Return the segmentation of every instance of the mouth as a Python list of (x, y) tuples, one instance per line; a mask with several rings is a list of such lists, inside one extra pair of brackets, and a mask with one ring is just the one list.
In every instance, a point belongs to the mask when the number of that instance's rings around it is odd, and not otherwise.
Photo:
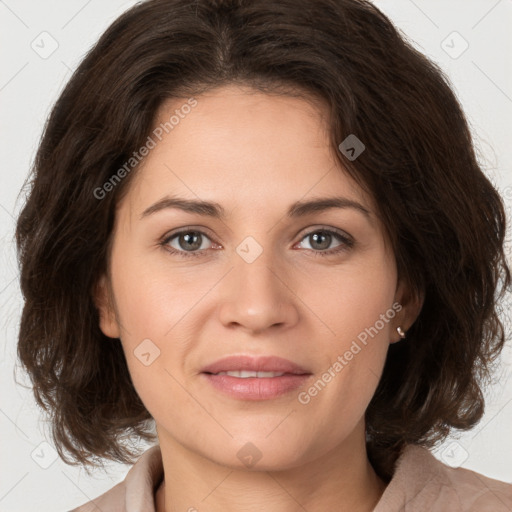
[(276, 398), (291, 392), (304, 385), (307, 380), (311, 377), (312, 373), (293, 362), (285, 359), (273, 356), (231, 356), (219, 360), (204, 368), (201, 373), (204, 379), (217, 391), (232, 398), (243, 400), (266, 400)]
[(220, 372), (211, 375), (227, 375), (232, 377), (243, 378), (268, 378), (279, 377), (286, 374), (283, 372), (259, 371), (245, 371), (241, 370), (239, 371), (226, 371)]

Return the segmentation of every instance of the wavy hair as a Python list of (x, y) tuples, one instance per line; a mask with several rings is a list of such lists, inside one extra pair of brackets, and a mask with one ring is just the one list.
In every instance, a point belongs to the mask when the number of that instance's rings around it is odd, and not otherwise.
[[(36, 402), (51, 415), (52, 436), (61, 458), (70, 464), (92, 464), (103, 458), (129, 463), (137, 454), (122, 442), (126, 439), (154, 440), (151, 417), (134, 389), (121, 346), (102, 334), (93, 296), (99, 277), (107, 271), (115, 208), (137, 171), (137, 167), (99, 200), (96, 193), (149, 137), (159, 107), (168, 99), (197, 95), (225, 84), (247, 85), (260, 92), (320, 98), (328, 106), (330, 143), (342, 167), (373, 197), (393, 246), (399, 276), (414, 294), (424, 296), (424, 305), (405, 342), (391, 344), (380, 383), (366, 413), (368, 455), (379, 476), (390, 479), (396, 459), (407, 442), (429, 447), (445, 438), (451, 429), (471, 429), (482, 416), (484, 408), (483, 387), (506, 340), (498, 312), (498, 302), (512, 280), (504, 253), (505, 217), (503, 201), (479, 165), (466, 118), (445, 74), (417, 50), (372, 3), (362, 0), (151, 0), (138, 3), (114, 21), (78, 66), (49, 115), (26, 186), (26, 202), (17, 221), (16, 237), (24, 306), (19, 330), (18, 357), (31, 379)], [(356, 134), (367, 149), (352, 162), (337, 149), (349, 134)]]

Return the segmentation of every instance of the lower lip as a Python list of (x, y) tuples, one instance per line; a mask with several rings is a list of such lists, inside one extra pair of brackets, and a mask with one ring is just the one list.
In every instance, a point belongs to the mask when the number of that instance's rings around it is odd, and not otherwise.
[(220, 391), (234, 398), (245, 400), (265, 400), (278, 397), (297, 389), (303, 385), (312, 376), (309, 374), (298, 375), (290, 374), (286, 374), (278, 377), (264, 378), (251, 377), (247, 378), (241, 378), (224, 375), (218, 375), (202, 373), (211, 385)]

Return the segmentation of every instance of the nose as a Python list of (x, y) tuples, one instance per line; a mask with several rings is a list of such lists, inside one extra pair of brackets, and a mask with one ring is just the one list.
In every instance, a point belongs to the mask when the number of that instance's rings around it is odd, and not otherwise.
[(299, 314), (297, 306), (299, 300), (292, 290), (291, 281), (282, 268), (273, 263), (271, 256), (268, 251), (264, 251), (255, 261), (249, 263), (235, 253), (234, 260), (234, 267), (222, 282), (221, 305), (219, 311), (220, 321), (228, 328), (237, 327), (252, 334), (258, 334), (270, 328), (284, 330), (292, 327), (298, 322)]

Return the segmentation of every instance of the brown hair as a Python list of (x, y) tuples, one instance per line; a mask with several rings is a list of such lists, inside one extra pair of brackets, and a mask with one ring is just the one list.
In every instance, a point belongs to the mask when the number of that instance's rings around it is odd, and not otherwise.
[[(147, 139), (152, 129), (158, 107), (168, 98), (195, 95), (228, 83), (246, 85), (267, 93), (294, 94), (322, 98), (329, 107), (330, 141), (341, 164), (374, 198), (393, 245), (400, 279), (409, 285), (412, 294), (424, 294), (424, 307), (405, 341), (390, 346), (382, 379), (366, 412), (368, 452), (376, 471), (387, 480), (392, 474), (394, 461), (407, 442), (430, 446), (445, 438), (451, 428), (470, 429), (483, 416), (482, 386), (506, 340), (497, 312), (498, 297), (510, 284), (510, 272), (504, 255), (505, 215), (502, 200), (477, 163), (468, 124), (446, 77), (438, 67), (413, 48), (374, 5), (362, 0), (151, 0), (136, 5), (116, 20), (82, 61), (57, 101), (46, 124), (32, 170), (27, 201), (19, 217), (16, 230), (24, 306), (19, 334), (18, 355), (33, 383), (36, 401), (51, 414), (52, 435), (60, 456), (68, 463), (88, 464), (100, 457), (129, 463), (136, 454), (121, 442), (134, 436), (154, 441), (150, 428), (151, 418), (133, 387), (121, 345), (102, 335), (93, 296), (95, 284), (106, 270), (116, 205), (136, 171), (132, 171), (100, 200), (96, 193)], [(366, 150), (352, 162), (336, 148), (351, 133), (366, 145)]]

